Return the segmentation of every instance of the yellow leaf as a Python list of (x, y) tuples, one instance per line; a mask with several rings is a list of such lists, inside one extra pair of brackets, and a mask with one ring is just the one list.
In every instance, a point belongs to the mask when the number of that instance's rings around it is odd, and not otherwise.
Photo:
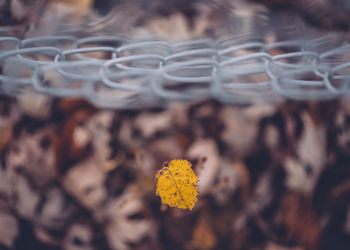
[(184, 209), (188, 209), (192, 210), (197, 200), (198, 190), (197, 181), (198, 183), (198, 178), (193, 171), (191, 167), (191, 163), (186, 160), (172, 160), (169, 164), (165, 163), (165, 166), (160, 170), (156, 176), (157, 181), (156, 195), (159, 195), (163, 204), (167, 204), (171, 207), (175, 207)]

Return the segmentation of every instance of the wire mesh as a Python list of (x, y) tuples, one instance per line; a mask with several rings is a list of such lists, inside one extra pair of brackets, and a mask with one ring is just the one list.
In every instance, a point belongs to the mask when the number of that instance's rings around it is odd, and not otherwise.
[(350, 96), (350, 45), (344, 37), (338, 34), (329, 34), (319, 38), (308, 40), (293, 40), (268, 43), (252, 36), (229, 36), (218, 40), (202, 39), (170, 44), (170, 43), (156, 39), (133, 40), (122, 36), (107, 36), (80, 38), (71, 36), (37, 37), (22, 40), (14, 37), (0, 37), (0, 62), (1, 66), (0, 83), (0, 92), (13, 96), (19, 93), (34, 92), (61, 97), (82, 97), (99, 106), (113, 108), (134, 108), (164, 104), (170, 101), (193, 101), (201, 99), (213, 98), (225, 103), (242, 104), (261, 102), (278, 102), (285, 99), (308, 100), (320, 100)]

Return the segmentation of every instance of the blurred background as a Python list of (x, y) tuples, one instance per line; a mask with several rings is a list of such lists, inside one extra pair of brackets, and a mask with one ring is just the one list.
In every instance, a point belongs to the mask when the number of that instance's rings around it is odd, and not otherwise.
[[(8, 95), (1, 93), (0, 98), (0, 249), (65, 249), (69, 250), (184, 249), (350, 250), (350, 106), (348, 100), (341, 98), (324, 101), (301, 101), (285, 100), (277, 104), (228, 105), (216, 100), (203, 100), (187, 103), (176, 102), (154, 108), (116, 109), (101, 109), (80, 98), (55, 98), (43, 95)], [(224, 36), (253, 34), (266, 41), (300, 39), (330, 34), (341, 34), (347, 45), (350, 20), (350, 2), (345, 0), (264, 0), (260, 1), (236, 0), (18, 0), (0, 0), (0, 33), (2, 37), (13, 36), (23, 39), (44, 36), (71, 35), (79, 38), (107, 35), (124, 35), (134, 38), (156, 37), (167, 42), (176, 42), (202, 38), (219, 39)], [(163, 206), (155, 193), (155, 175), (165, 162), (176, 158), (190, 160), (199, 178), (199, 199), (192, 211)]]
[[(296, 33), (302, 27), (307, 26), (309, 31), (329, 30), (345, 32), (349, 30), (349, 19), (350, 3), (345, 0), (306, 0), (302, 1), (268, 0), (259, 1), (253, 0), (195, 0), (191, 1), (179, 0), (154, 0), (150, 1), (144, 0), (80, 0), (1, 0), (0, 5), (0, 20), (3, 30), (9, 30), (9, 25), (16, 35), (28, 37), (32, 36), (70, 33), (76, 36), (89, 36), (122, 33), (135, 36), (148, 34), (160, 36), (169, 40), (177, 40), (181, 41), (185, 38), (212, 37), (218, 37), (230, 33), (253, 33), (264, 34), (268, 30), (284, 30), (294, 28)], [(290, 37), (296, 35), (289, 33)]]

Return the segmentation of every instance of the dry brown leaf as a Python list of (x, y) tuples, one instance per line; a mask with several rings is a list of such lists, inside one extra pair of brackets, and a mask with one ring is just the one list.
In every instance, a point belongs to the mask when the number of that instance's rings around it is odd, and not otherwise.
[(190, 248), (192, 248), (202, 250), (206, 250), (213, 249), (217, 243), (217, 239), (212, 227), (207, 221), (205, 217), (200, 217), (194, 228), (192, 236), (192, 239), (190, 243)]

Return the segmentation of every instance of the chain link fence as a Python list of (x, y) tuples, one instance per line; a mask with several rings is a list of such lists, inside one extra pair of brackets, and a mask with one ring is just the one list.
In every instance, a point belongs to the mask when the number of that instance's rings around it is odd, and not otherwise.
[(181, 101), (190, 101), (213, 98), (226, 103), (245, 104), (260, 102), (278, 102), (286, 98), (301, 100), (319, 100), (350, 96), (350, 46), (346, 38), (339, 34), (329, 34), (316, 39), (269, 42), (253, 35), (231, 36), (216, 40), (202, 39), (171, 44), (158, 39), (133, 40), (122, 36), (107, 36), (80, 38), (69, 36), (41, 37), (22, 39), (11, 37), (0, 37), (0, 62), (1, 66), (0, 83), (0, 92), (9, 95), (14, 95), (32, 92), (61, 97), (83, 97), (98, 106), (112, 108), (136, 108), (146, 106), (163, 105), (172, 100)]

